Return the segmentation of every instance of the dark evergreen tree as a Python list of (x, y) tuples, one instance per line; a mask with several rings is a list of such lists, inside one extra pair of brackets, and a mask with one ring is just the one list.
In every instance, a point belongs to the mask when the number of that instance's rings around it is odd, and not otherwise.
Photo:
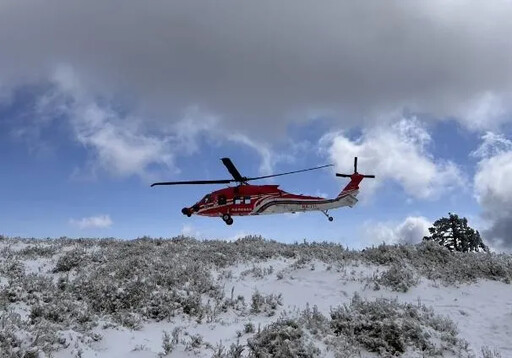
[(488, 247), (483, 242), (480, 236), (479, 232), (468, 226), (466, 218), (460, 218), (455, 214), (449, 213), (449, 218), (444, 217), (434, 222), (433, 227), (429, 227), (430, 236), (426, 236), (422, 239), (426, 241), (432, 240), (446, 247), (452, 251), (471, 252), (488, 251)]

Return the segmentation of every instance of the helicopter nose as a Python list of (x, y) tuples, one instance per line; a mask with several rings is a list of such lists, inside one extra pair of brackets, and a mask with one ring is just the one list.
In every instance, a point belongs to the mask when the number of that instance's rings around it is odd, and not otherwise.
[(192, 206), (193, 210), (197, 212), (198, 211), (200, 210), (200, 206), (197, 204), (196, 203), (193, 207)]
[(186, 207), (185, 207), (181, 210), (182, 214), (183, 214), (189, 217), (192, 215), (192, 210)]

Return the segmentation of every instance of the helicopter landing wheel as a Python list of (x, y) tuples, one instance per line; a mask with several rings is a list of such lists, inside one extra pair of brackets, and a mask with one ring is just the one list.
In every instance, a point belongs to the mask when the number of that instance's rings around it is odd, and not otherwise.
[(223, 214), (222, 217), (222, 219), (226, 222), (231, 219), (231, 216), (228, 214)]
[(328, 210), (321, 210), (322, 213), (327, 217), (330, 222), (331, 222), (335, 219), (328, 214)]
[(230, 219), (226, 220), (226, 224), (228, 225), (232, 225), (233, 223), (233, 219), (232, 218), (228, 218)]

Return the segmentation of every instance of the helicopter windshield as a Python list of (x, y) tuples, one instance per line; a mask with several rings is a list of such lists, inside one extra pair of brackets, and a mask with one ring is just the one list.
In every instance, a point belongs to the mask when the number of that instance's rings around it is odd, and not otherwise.
[(211, 200), (211, 196), (212, 195), (208, 194), (204, 196), (203, 199), (201, 199), (200, 203), (204, 203), (206, 204), (210, 202)]

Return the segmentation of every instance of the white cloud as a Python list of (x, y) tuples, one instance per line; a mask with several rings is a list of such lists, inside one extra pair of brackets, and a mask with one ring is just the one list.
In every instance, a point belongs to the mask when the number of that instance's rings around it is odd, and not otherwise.
[(124, 121), (111, 112), (94, 104), (89, 104), (75, 109), (73, 123), (76, 139), (83, 145), (92, 149), (97, 163), (105, 170), (115, 175), (126, 176), (145, 173), (151, 164), (160, 164), (171, 168), (173, 159), (167, 139), (143, 134), (128, 121)]
[(421, 216), (409, 216), (402, 223), (386, 222), (376, 222), (368, 221), (363, 226), (363, 231), (362, 235), (365, 242), (370, 245), (385, 243), (390, 244), (404, 243), (407, 244), (415, 244), (420, 242), (423, 238), (425, 236), (429, 234), (428, 228), (432, 226), (432, 222), (426, 218)]
[(115, 176), (126, 176), (137, 175), (148, 181), (160, 175), (163, 171), (175, 173), (179, 171), (174, 165), (175, 155), (189, 155), (198, 151), (200, 146), (199, 140), (204, 137), (216, 142), (230, 141), (254, 149), (262, 159), (260, 173), (268, 174), (281, 156), (274, 154), (268, 145), (251, 139), (244, 135), (234, 132), (225, 132), (219, 125), (219, 118), (200, 111), (196, 106), (187, 109), (183, 117), (177, 121), (171, 121), (167, 124), (154, 125), (151, 121), (141, 117), (126, 114), (122, 115), (105, 100), (93, 97), (83, 86), (75, 71), (69, 66), (59, 66), (53, 77), (53, 89), (39, 97), (36, 107), (36, 122), (28, 124), (27, 128), (39, 128), (49, 124), (57, 118), (66, 118), (73, 132), (73, 139), (85, 147), (90, 153), (87, 170), (75, 170), (75, 176), (88, 177), (100, 170), (107, 172)]
[(245, 135), (238, 133), (233, 134), (229, 134), (227, 138), (230, 141), (248, 146), (254, 150), (260, 155), (261, 159), (261, 163), (259, 169), (260, 174), (264, 175), (268, 175), (272, 173), (274, 166), (278, 161), (282, 160), (283, 156), (278, 153), (273, 152), (268, 145), (254, 140)]
[(375, 174), (377, 178), (364, 181), (365, 190), (361, 193), (363, 198), (370, 195), (387, 180), (393, 180), (399, 183), (409, 196), (422, 199), (435, 198), (453, 188), (460, 186), (464, 183), (463, 175), (453, 162), (436, 160), (426, 149), (432, 138), (418, 120), (414, 119), (403, 119), (390, 126), (378, 126), (365, 130), (359, 138), (351, 139), (342, 133), (332, 133), (324, 136), (320, 142), (322, 147), (327, 151), (338, 172), (349, 174), (353, 172), (353, 159), (356, 155), (359, 159), (358, 171), (364, 174)]
[(499, 134), (487, 133), (482, 138), (483, 140), (481, 146), (472, 154), (480, 158), (474, 178), (474, 191), (476, 199), (483, 209), (483, 216), (487, 223), (487, 227), (483, 232), (484, 239), (491, 241), (494, 247), (512, 247), (512, 145), (512, 141)]
[(224, 235), (219, 237), (212, 237), (211, 234), (206, 234), (194, 226), (190, 224), (184, 224), (181, 229), (180, 234), (185, 236), (194, 238), (199, 240), (203, 240), (214, 239), (228, 241), (235, 241), (237, 240), (250, 234), (243, 231), (238, 231), (234, 232), (230, 231), (227, 235), (228, 236)]
[(498, 94), (492, 92), (486, 91), (473, 99), (462, 105), (460, 110), (453, 113), (458, 118), (471, 129), (480, 130), (492, 129), (494, 130), (498, 129), (501, 125), (509, 121), (510, 114), (512, 111), (512, 106), (506, 104), (511, 102), (512, 98), (510, 93), (498, 95)]
[(113, 223), (109, 215), (97, 215), (99, 216), (85, 217), (77, 220), (75, 219), (70, 219), (69, 222), (72, 225), (77, 227), (81, 229), (96, 229), (109, 228)]
[(48, 125), (57, 120), (63, 120), (71, 130), (73, 140), (87, 149), (89, 154), (87, 170), (81, 169), (75, 171), (75, 176), (88, 177), (100, 170), (115, 176), (125, 176), (138, 175), (148, 180), (155, 175), (154, 165), (172, 172), (174, 155), (172, 137), (151, 133), (147, 128), (143, 118), (122, 114), (111, 106), (108, 100), (94, 97), (83, 87), (83, 82), (70, 66), (59, 66), (53, 75), (50, 89), (39, 97), (35, 107), (34, 121), (27, 125), (32, 128), (41, 128)]
[(491, 157), (511, 151), (512, 151), (512, 141), (508, 139), (501, 134), (497, 134), (492, 132), (486, 132), (482, 137), (482, 142), (476, 150), (471, 153), (471, 155), (477, 158), (483, 159), (487, 159)]
[(203, 237), (203, 233), (195, 228), (195, 227), (189, 224), (184, 224), (182, 227), (180, 234), (187, 237), (192, 237), (198, 239), (202, 239)]
[(242, 230), (239, 230), (230, 236), (226, 237), (220, 238), (220, 240), (224, 240), (230, 242), (232, 242), (247, 236), (252, 235)]

